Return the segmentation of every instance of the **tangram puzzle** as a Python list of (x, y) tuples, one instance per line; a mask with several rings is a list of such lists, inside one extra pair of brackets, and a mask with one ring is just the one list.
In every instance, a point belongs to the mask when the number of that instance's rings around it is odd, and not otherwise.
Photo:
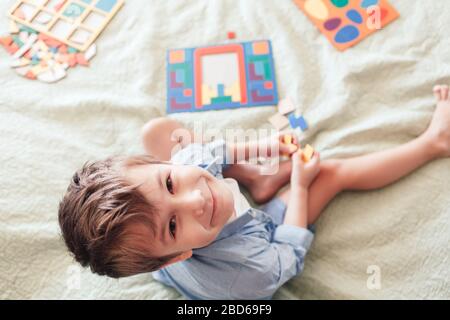
[(12, 8), (9, 14), (10, 18), (21, 24), (29, 27), (37, 31), (45, 34), (81, 51), (84, 51), (89, 48), (98, 36), (122, 6), (125, 0), (19, 0)]
[(310, 19), (337, 49), (342, 51), (353, 46), (362, 40), (385, 26), (399, 17), (398, 12), (391, 6), (387, 0), (293, 0), (297, 5)]
[(198, 48), (169, 50), (167, 56), (167, 113), (202, 111), (255, 106), (274, 105), (278, 104), (278, 97), (272, 50), (270, 41), (255, 41), (243, 43), (229, 44)]

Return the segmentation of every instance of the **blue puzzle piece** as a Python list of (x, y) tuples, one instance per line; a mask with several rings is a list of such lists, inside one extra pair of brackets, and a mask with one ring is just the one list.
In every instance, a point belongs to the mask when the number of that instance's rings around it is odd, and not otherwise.
[(223, 84), (218, 84), (218, 96), (221, 97), (225, 96), (225, 92), (224, 94), (225, 89)]
[(256, 61), (255, 63), (255, 67), (256, 73), (258, 76), (264, 76), (264, 63), (261, 61)]
[(176, 79), (177, 83), (183, 84), (184, 82), (185, 74), (184, 70), (180, 69), (179, 69), (177, 70), (176, 71)]
[(291, 113), (288, 117), (290, 124), (293, 129), (300, 127), (302, 131), (306, 131), (308, 128), (308, 126), (303, 116), (297, 117), (296, 117), (295, 113)]
[(194, 103), (194, 99), (191, 95), (191, 97), (188, 97), (184, 96), (182, 88), (177, 90), (173, 90), (170, 95), (171, 98), (175, 98), (177, 102), (182, 103), (189, 103), (193, 104)]

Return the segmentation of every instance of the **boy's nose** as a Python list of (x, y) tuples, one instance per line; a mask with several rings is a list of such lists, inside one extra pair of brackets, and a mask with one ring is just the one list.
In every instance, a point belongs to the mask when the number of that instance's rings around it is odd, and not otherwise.
[(195, 215), (200, 216), (204, 214), (204, 209), (206, 200), (204, 198), (202, 194), (201, 190), (195, 189), (190, 195), (188, 199), (188, 202)]

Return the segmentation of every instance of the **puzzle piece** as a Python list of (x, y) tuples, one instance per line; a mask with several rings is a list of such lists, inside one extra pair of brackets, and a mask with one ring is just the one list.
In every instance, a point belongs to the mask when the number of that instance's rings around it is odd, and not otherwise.
[(278, 130), (282, 130), (283, 129), (289, 125), (289, 119), (284, 116), (278, 113), (276, 113), (276, 114), (269, 118), (269, 122)]
[(281, 100), (278, 105), (278, 112), (283, 115), (284, 115), (288, 114), (292, 112), (296, 109), (290, 98), (286, 98), (286, 99)]
[(295, 113), (291, 113), (288, 117), (290, 124), (293, 129), (300, 128), (301, 128), (302, 131), (306, 131), (308, 128), (308, 126), (303, 116), (296, 116)]
[(75, 48), (81, 51), (87, 50), (106, 27), (123, 5), (125, 0), (100, 0), (96, 1), (88, 0), (62, 0), (55, 6), (55, 1), (37, 0), (18, 0), (9, 12), (9, 17), (14, 21), (31, 29), (39, 32)]
[(375, 32), (382, 29), (387, 25), (399, 17), (398, 13), (388, 0), (293, 0), (297, 5), (305, 14), (328, 39), (335, 48), (342, 51), (348, 49)]
[(312, 159), (314, 152), (315, 151), (313, 147), (308, 144), (307, 144), (305, 148), (302, 151), (302, 157), (303, 161), (307, 163)]

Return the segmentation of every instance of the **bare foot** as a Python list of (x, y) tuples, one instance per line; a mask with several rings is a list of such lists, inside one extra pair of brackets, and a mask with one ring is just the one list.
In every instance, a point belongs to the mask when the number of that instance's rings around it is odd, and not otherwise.
[(267, 202), (276, 195), (279, 190), (290, 181), (292, 162), (290, 161), (285, 161), (280, 163), (278, 169), (274, 175), (265, 175), (261, 173), (262, 168), (260, 165), (244, 164), (228, 167), (223, 173), (225, 178), (232, 178), (234, 179), (249, 192), (255, 203), (262, 204)]
[(246, 190), (247, 189), (251, 195), (256, 204), (263, 204), (269, 201), (276, 193), (280, 189), (274, 183), (274, 176), (259, 176), (250, 184), (246, 186)]
[(438, 155), (440, 157), (450, 157), (450, 100), (449, 87), (446, 85), (438, 85), (434, 87), (434, 94), (437, 100), (437, 106), (434, 113), (432, 120), (429, 127), (424, 134), (424, 136), (431, 140), (433, 144), (437, 149)]
[(272, 199), (283, 186), (287, 184), (290, 180), (290, 167), (287, 162), (282, 164), (278, 171), (278, 173), (274, 175), (259, 175), (255, 178), (249, 183), (245, 186), (250, 193), (255, 203), (259, 204), (263, 204), (267, 202)]

